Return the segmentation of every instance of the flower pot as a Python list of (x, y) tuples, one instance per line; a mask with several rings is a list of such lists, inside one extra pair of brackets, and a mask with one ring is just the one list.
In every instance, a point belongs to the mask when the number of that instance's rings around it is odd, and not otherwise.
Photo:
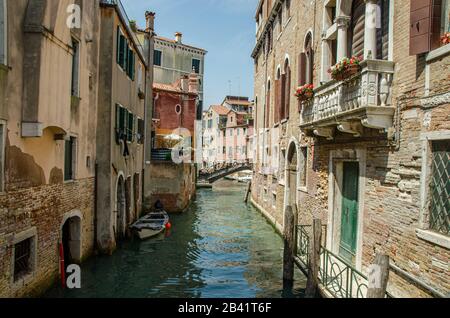
[(348, 67), (345, 72), (344, 76), (347, 78), (351, 77), (357, 74), (360, 70), (360, 66), (355, 64), (348, 66)]

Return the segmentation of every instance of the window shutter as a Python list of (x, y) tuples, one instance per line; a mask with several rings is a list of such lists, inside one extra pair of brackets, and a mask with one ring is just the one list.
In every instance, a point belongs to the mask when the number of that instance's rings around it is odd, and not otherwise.
[(280, 112), (280, 116), (282, 120), (286, 119), (286, 105), (285, 107), (286, 101), (286, 89), (287, 81), (286, 74), (282, 74), (281, 77), (281, 95)]
[[(6, 37), (5, 18), (4, 6), (4, 2), (1, 0), (0, 3), (0, 64), (6, 64), (6, 58), (5, 53), (6, 49), (5, 44)], [(4, 1), (8, 1), (6, 0), (4, 0)]]
[(121, 53), (120, 44), (120, 39), (121, 41), (120, 34), (120, 27), (117, 27), (117, 37), (116, 42), (117, 40), (116, 47), (116, 58), (117, 64), (121, 65), (120, 64), (120, 51)]
[(291, 72), (290, 67), (287, 67), (286, 73), (285, 76), (285, 92), (284, 96), (285, 98), (285, 102), (283, 106), (285, 107), (284, 113), (285, 117), (283, 118), (288, 119), (290, 116), (290, 103), (291, 87), (290, 89), (291, 83)]
[(132, 142), (133, 140), (133, 123), (134, 117), (132, 113), (128, 111), (127, 112), (127, 141)]
[(299, 85), (301, 86), (306, 84), (306, 65), (307, 57), (305, 53), (301, 53), (299, 54), (298, 69), (298, 73)]
[(435, 48), (439, 47), (440, 35), (441, 0), (411, 0), (410, 13), (410, 55), (415, 55), (428, 52)]
[(115, 121), (115, 125), (116, 139), (116, 143), (119, 144), (120, 138), (120, 121), (121, 107), (117, 104), (116, 103)]
[(270, 90), (270, 86), (269, 89), (267, 91), (266, 103), (265, 116), (265, 128), (267, 128), (269, 127), (270, 119), (270, 101), (271, 97)]
[[(352, 46), (351, 45), (352, 50), (351, 51), (353, 56), (360, 56), (364, 55), (364, 42), (365, 20), (365, 0), (353, 0), (352, 15), (352, 22), (351, 27), (353, 31)], [(372, 58), (376, 58), (375, 56)]]
[(381, 10), (381, 25), (377, 32), (377, 59), (388, 60), (389, 46), (389, 25), (390, 7), (389, 0), (378, 0), (378, 4)]
[(275, 80), (275, 105), (274, 118), (274, 122), (277, 123), (281, 120), (280, 119), (281, 113), (280, 115), (281, 109), (281, 80)]

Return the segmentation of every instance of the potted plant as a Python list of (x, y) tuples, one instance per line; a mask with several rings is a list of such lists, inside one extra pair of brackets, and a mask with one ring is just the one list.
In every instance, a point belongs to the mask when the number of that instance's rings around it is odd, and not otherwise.
[(296, 89), (295, 95), (298, 99), (300, 101), (307, 101), (313, 98), (314, 96), (314, 85), (312, 84), (307, 84), (302, 86), (301, 86)]
[(360, 63), (362, 61), (362, 57), (356, 57), (354, 56), (350, 58), (345, 58), (330, 68), (328, 71), (331, 75), (331, 76), (334, 80), (341, 81), (353, 76), (359, 72), (361, 68)]
[(450, 43), (450, 32), (446, 32), (445, 34), (441, 36), (441, 43), (444, 45), (446, 45)]

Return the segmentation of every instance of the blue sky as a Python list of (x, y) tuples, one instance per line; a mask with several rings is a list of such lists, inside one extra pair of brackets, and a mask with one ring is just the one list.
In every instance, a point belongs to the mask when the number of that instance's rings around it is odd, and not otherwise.
[(183, 43), (203, 48), (208, 51), (205, 67), (205, 109), (211, 104), (220, 104), (225, 96), (229, 94), (236, 95), (248, 96), (253, 100), (253, 62), (250, 56), (255, 43), (255, 28), (254, 13), (259, 0), (122, 0), (130, 19), (137, 20), (140, 27), (145, 27), (145, 20), (144, 15), (146, 10), (156, 12), (155, 31), (158, 35), (173, 38), (175, 31), (183, 32)]

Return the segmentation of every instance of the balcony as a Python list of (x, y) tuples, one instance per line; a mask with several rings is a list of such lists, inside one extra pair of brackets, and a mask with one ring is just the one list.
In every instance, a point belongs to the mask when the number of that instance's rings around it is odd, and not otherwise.
[(332, 81), (325, 84), (316, 89), (314, 99), (302, 103), (301, 122), (300, 127), (303, 131), (332, 140), (337, 129), (342, 132), (351, 134), (355, 137), (361, 136), (364, 127), (386, 131), (393, 126), (393, 117), (395, 112), (391, 99), (392, 79), (394, 71), (394, 62), (379, 60), (366, 60), (361, 63), (362, 69), (360, 73), (342, 82)]

